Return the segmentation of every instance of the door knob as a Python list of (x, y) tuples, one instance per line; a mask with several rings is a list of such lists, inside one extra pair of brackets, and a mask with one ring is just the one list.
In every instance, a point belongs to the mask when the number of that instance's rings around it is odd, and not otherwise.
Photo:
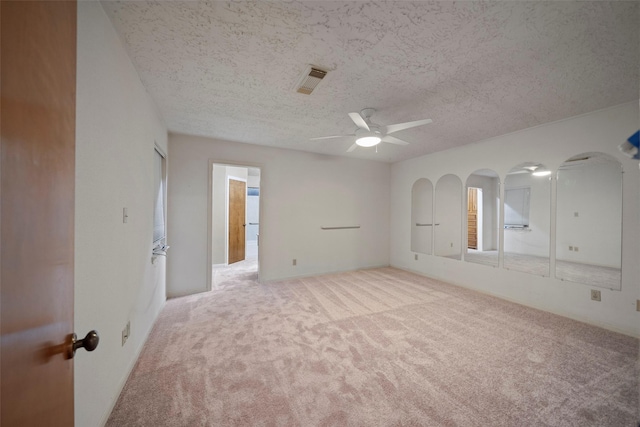
[(67, 358), (73, 358), (77, 349), (79, 348), (83, 348), (87, 351), (92, 351), (96, 349), (99, 343), (99, 337), (97, 331), (92, 330), (82, 339), (78, 340), (76, 335), (74, 332), (71, 336), (71, 343), (68, 349)]

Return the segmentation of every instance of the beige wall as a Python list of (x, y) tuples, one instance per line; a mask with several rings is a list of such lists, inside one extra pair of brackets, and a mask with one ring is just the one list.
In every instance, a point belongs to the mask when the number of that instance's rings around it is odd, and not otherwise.
[[(110, 22), (98, 2), (78, 2), (77, 118), (76, 141), (75, 317), (75, 331), (82, 336), (91, 329), (96, 329), (100, 337), (99, 347), (92, 353), (79, 352), (74, 359), (75, 379), (75, 425), (91, 427), (104, 424), (165, 300), (165, 258), (161, 257), (151, 264), (154, 204), (153, 189), (154, 144), (167, 153), (167, 132)], [(123, 347), (121, 341), (121, 333), (127, 322), (131, 322), (130, 337)], [(128, 207), (128, 223), (123, 223), (123, 207)]]
[[(168, 260), (168, 296), (174, 296), (206, 291), (208, 278), (207, 241), (210, 162), (261, 167), (260, 279), (264, 281), (375, 266), (389, 265), (389, 165), (384, 163), (335, 157), (182, 135), (170, 135), (169, 149), (170, 165), (168, 236), (171, 247), (171, 255)], [(320, 226), (339, 226), (360, 225), (361, 229), (322, 231)], [(297, 266), (291, 264), (295, 257)]]

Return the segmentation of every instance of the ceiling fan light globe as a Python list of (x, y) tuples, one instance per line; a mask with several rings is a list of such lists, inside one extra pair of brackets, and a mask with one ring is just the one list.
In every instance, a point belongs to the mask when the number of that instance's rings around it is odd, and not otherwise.
[(371, 136), (366, 136), (360, 137), (356, 140), (356, 144), (363, 147), (371, 147), (376, 145), (380, 143), (382, 139), (378, 136), (370, 135)]

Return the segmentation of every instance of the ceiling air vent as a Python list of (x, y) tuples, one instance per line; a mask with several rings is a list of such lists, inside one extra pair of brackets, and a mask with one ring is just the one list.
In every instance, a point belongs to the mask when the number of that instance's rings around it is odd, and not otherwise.
[(327, 72), (317, 68), (313, 67), (308, 67), (305, 72), (301, 78), (296, 90), (299, 93), (310, 95), (322, 79), (326, 76)]

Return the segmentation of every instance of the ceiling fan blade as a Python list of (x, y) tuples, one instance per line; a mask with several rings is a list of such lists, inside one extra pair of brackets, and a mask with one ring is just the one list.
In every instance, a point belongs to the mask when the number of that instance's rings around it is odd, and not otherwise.
[(358, 127), (362, 129), (366, 129), (368, 131), (370, 130), (369, 126), (359, 113), (358, 113), (353, 112), (348, 114), (349, 116), (356, 125)]
[(351, 152), (355, 150), (357, 148), (357, 144), (355, 142), (347, 151), (347, 152)]
[(385, 142), (398, 145), (409, 145), (409, 143), (400, 139), (397, 138), (390, 135), (385, 135), (382, 139), (383, 142)]
[(386, 132), (384, 133), (388, 134), (407, 129), (427, 124), (432, 123), (432, 119), (425, 119), (416, 121), (409, 122), (389, 125), (385, 127)]
[(311, 140), (318, 140), (329, 139), (338, 138), (351, 137), (355, 135), (333, 135), (335, 136), (317, 137), (308, 139)]

